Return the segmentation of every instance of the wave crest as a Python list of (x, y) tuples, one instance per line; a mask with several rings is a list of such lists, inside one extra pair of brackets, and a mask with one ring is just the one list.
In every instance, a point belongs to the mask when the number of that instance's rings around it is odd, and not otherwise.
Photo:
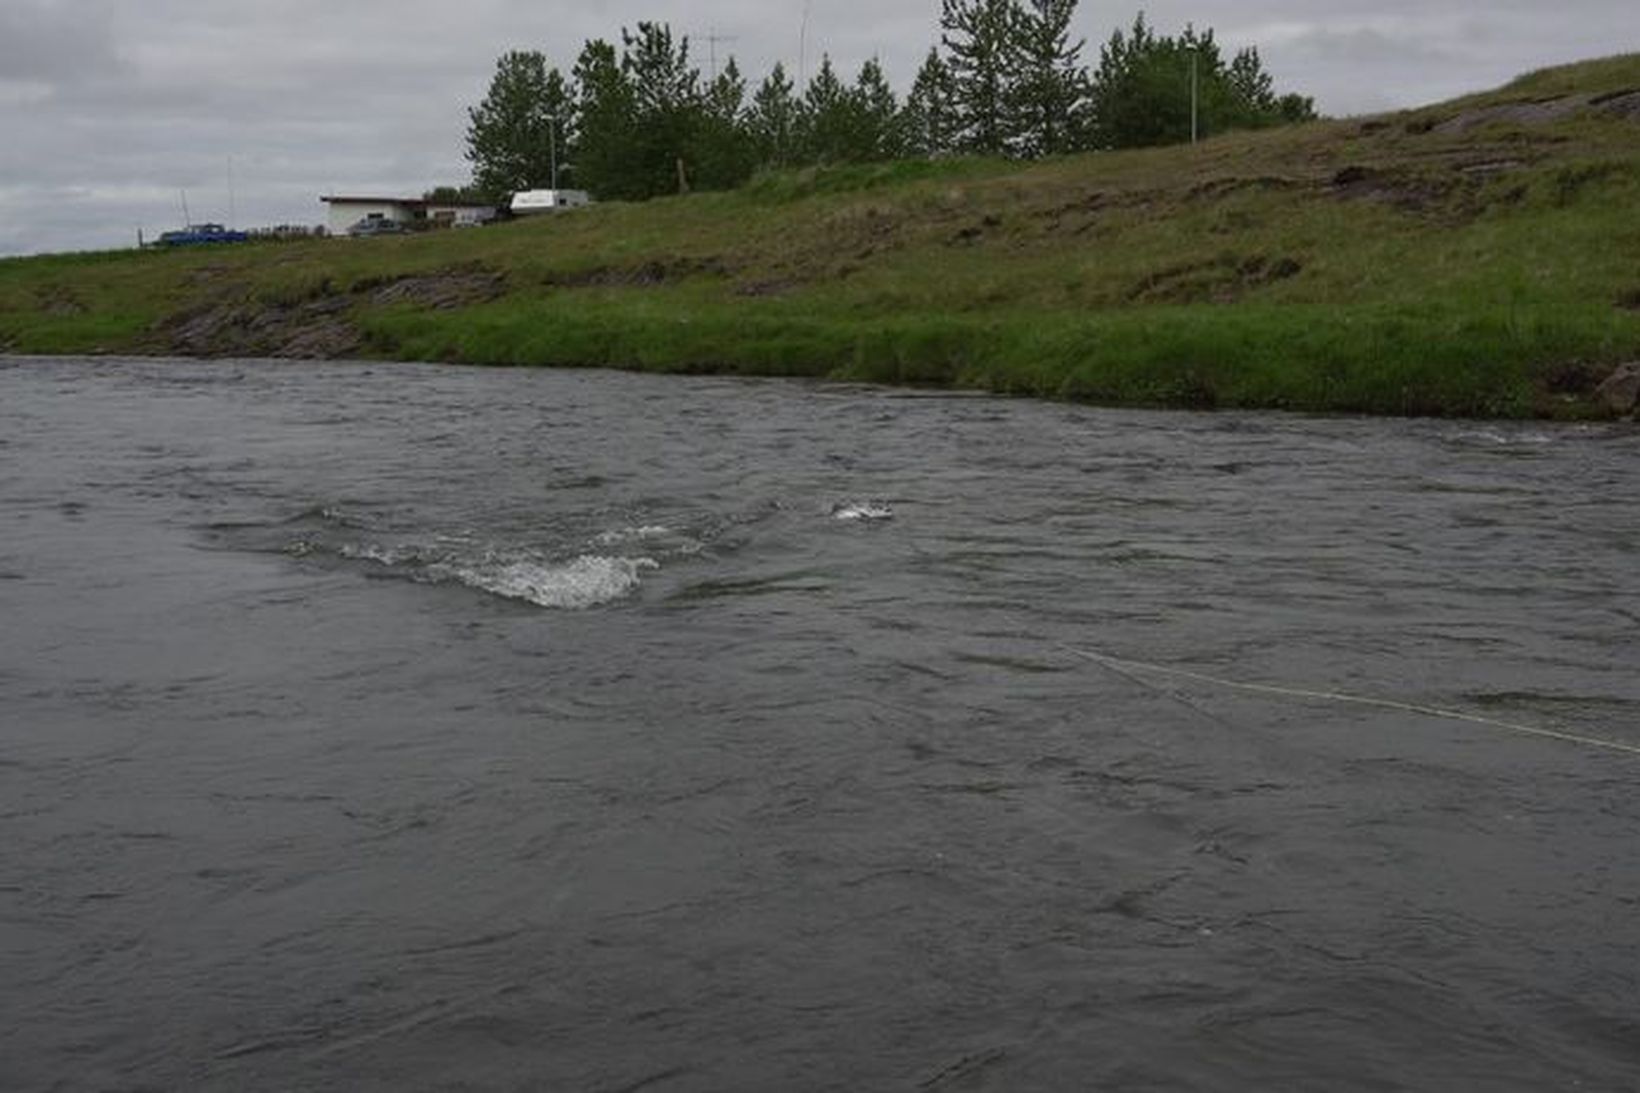
[(879, 521), (892, 519), (894, 515), (892, 507), (885, 502), (869, 500), (843, 502), (833, 506), (831, 513), (832, 518), (842, 521)]

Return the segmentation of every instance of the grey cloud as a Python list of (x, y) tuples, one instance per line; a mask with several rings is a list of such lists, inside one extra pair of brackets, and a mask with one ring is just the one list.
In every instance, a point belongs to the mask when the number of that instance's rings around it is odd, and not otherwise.
[(1448, 49), (1414, 36), (1397, 36), (1371, 27), (1361, 27), (1337, 31), (1319, 27), (1310, 29), (1283, 43), (1281, 52), (1306, 60), (1368, 64), (1397, 65), (1448, 62), (1454, 59), (1454, 54)]
[(72, 8), (37, 0), (12, 0), (0, 8), (0, 83), (37, 83), (53, 88), (75, 85), (122, 69), (107, 22), (96, 16), (103, 4)]

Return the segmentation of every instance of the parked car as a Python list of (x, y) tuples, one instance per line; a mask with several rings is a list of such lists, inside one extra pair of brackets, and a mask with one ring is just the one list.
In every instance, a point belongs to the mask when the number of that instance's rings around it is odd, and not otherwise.
[(399, 222), (385, 217), (368, 217), (355, 222), (347, 228), (347, 234), (352, 237), (362, 237), (382, 235), (403, 234), (408, 230)]
[(179, 246), (224, 243), (237, 243), (246, 242), (249, 238), (246, 232), (227, 229), (216, 223), (188, 225), (185, 229), (167, 231), (161, 234), (156, 244), (160, 246)]

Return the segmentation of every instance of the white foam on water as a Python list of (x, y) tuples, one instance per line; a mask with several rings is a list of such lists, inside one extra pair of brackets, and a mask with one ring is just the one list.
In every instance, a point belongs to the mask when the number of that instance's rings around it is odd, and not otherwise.
[(654, 559), (583, 555), (567, 561), (552, 563), (523, 560), (473, 566), (445, 566), (437, 568), (451, 578), (471, 587), (496, 595), (525, 601), (547, 608), (585, 609), (612, 601), (628, 594), (639, 584), (641, 571), (660, 568)]
[(363, 543), (338, 546), (334, 552), (342, 558), (371, 562), (397, 570), (411, 579), (431, 583), (457, 583), (498, 596), (525, 601), (547, 608), (584, 609), (612, 601), (630, 593), (639, 584), (641, 572), (659, 568), (659, 562), (649, 557), (627, 557), (584, 554), (568, 560), (552, 561), (518, 551), (453, 551), (416, 546)]
[(894, 514), (892, 509), (887, 503), (872, 501), (850, 501), (839, 503), (833, 507), (831, 514), (834, 519), (846, 521), (877, 521), (893, 519)]
[(341, 557), (353, 560), (366, 560), (389, 566), (396, 566), (419, 561), (419, 553), (413, 548), (393, 547), (367, 543), (365, 544), (344, 544), (337, 548), (337, 552)]
[(1455, 434), (1455, 439), (1460, 442), (1508, 447), (1523, 446), (1542, 446), (1556, 443), (1560, 438), (1553, 434), (1541, 431), (1515, 430), (1505, 430), (1497, 428), (1467, 429)]
[(662, 525), (642, 525), (608, 530), (596, 536), (593, 541), (600, 545), (616, 545), (627, 542), (652, 540), (673, 535), (672, 529)]

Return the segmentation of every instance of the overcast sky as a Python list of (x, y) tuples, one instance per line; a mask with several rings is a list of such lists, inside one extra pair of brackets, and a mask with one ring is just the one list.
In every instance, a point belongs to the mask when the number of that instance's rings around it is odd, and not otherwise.
[[(321, 192), (418, 194), (436, 184), (465, 182), (464, 111), (482, 97), (499, 54), (511, 48), (539, 48), (566, 71), (587, 37), (618, 39), (619, 29), (643, 19), (665, 21), (690, 38), (703, 71), (708, 67), (708, 35), (717, 35), (717, 60), (732, 52), (754, 85), (777, 60), (812, 72), (824, 51), (848, 78), (868, 56), (877, 55), (902, 94), (937, 33), (938, 0), (614, 0), (601, 4), (536, 0), (0, 0), (0, 255), (122, 246), (181, 224), (183, 194), (192, 220), (234, 221), (239, 227), (324, 221)], [(1226, 46), (1257, 45), (1280, 90), (1311, 94), (1325, 114), (1346, 115), (1416, 105), (1494, 86), (1534, 67), (1640, 49), (1640, 15), (1632, 0), (1153, 0), (1143, 5), (1153, 24), (1169, 34), (1189, 22), (1213, 28)], [(1088, 61), (1115, 26), (1129, 24), (1140, 4), (1082, 0), (1077, 29), (1089, 39)]]

